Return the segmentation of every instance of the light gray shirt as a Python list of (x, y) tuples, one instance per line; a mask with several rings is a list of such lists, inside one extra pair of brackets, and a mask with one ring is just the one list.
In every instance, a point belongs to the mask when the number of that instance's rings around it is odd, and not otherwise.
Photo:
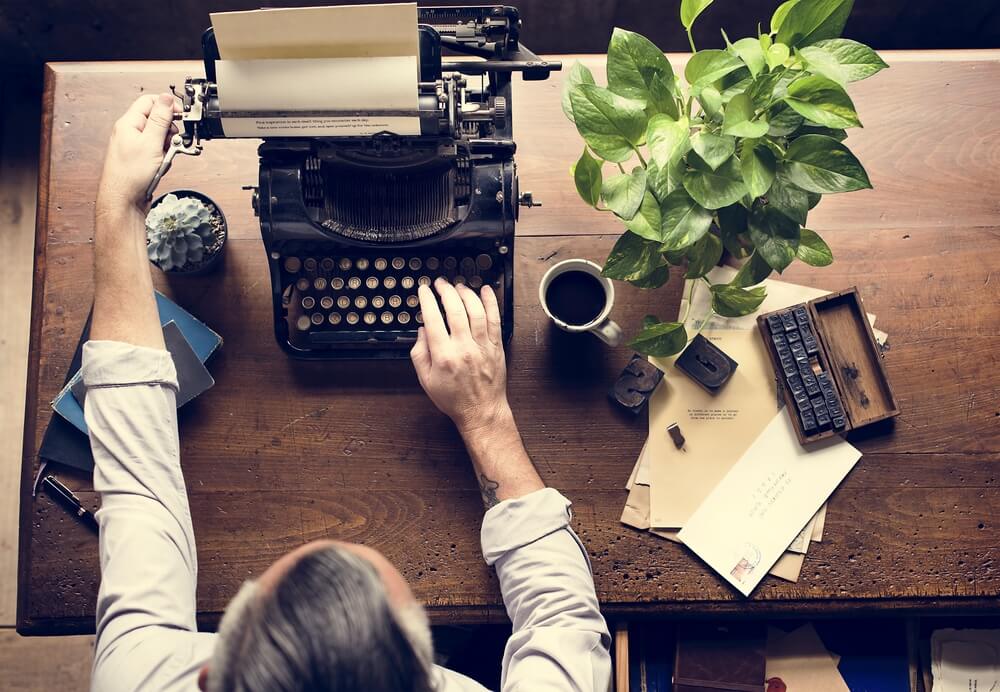
[[(88, 389), (84, 410), (95, 460), (94, 485), (102, 498), (99, 512), (101, 581), (97, 606), (97, 634), (92, 689), (104, 692), (142, 690), (196, 690), (198, 671), (211, 657), (216, 635), (196, 631), (197, 550), (180, 462), (175, 398), (178, 380), (168, 352), (109, 341), (89, 341), (83, 350), (83, 376)], [(517, 499), (502, 502), (485, 512), (480, 540), (486, 562), (496, 568), (504, 602), (514, 628), (502, 660), (502, 690), (608, 690), (610, 682), (610, 634), (600, 612), (587, 555), (570, 525), (570, 502), (554, 489), (544, 489)], [(439, 690), (452, 692), (484, 689), (473, 680), (438, 666), (435, 672)]]

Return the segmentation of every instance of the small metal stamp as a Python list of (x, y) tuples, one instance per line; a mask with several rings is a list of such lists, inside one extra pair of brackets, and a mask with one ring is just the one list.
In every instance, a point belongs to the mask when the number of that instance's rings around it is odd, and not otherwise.
[(634, 354), (613, 385), (608, 397), (637, 416), (646, 406), (649, 398), (663, 377), (662, 371), (639, 354)]
[(676, 367), (689, 376), (696, 382), (710, 393), (717, 393), (730, 379), (738, 366), (737, 362), (732, 359), (706, 338), (700, 334), (695, 337), (676, 361)]
[(685, 444), (685, 439), (678, 424), (674, 423), (667, 427), (667, 432), (677, 449), (683, 449)]

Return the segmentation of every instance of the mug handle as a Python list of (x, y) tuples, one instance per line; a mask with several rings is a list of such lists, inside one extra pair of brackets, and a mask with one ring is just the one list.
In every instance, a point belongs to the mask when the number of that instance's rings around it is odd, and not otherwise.
[(618, 346), (621, 342), (624, 336), (623, 331), (617, 323), (609, 319), (605, 319), (604, 321), (590, 329), (591, 332), (605, 343), (613, 347)]

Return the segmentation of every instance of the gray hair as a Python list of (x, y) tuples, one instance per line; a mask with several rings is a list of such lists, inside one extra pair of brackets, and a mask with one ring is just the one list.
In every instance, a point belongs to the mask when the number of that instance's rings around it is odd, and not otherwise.
[(388, 603), (383, 584), (371, 563), (334, 545), (304, 555), (279, 581), (270, 593), (260, 594), (256, 582), (246, 582), (229, 605), (221, 623), (207, 678), (207, 692), (294, 692), (338, 690), (430, 692), (433, 688), (432, 677), (433, 650), (427, 616), (418, 604), (396, 609)]

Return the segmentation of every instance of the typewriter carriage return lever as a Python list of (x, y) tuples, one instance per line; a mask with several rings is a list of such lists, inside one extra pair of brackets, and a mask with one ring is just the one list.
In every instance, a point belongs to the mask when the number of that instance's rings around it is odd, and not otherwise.
[[(417, 286), (440, 276), (475, 287), (491, 284), (501, 304), (503, 341), (508, 342), (513, 330), (513, 280), (514, 228), (520, 206), (539, 206), (530, 192), (518, 190), (510, 106), (512, 73), (519, 72), (524, 80), (543, 80), (562, 64), (541, 59), (518, 42), (521, 22), (516, 8), (506, 6), (418, 7), (419, 69), (417, 109), (303, 112), (223, 111), (219, 105), (215, 61), (221, 58), (212, 28), (202, 36), (206, 78), (187, 78), (181, 91), (180, 131), (174, 138), (155, 184), (177, 153), (200, 155), (203, 140), (226, 138), (223, 117), (406, 116), (419, 118), (419, 136), (381, 132), (366, 136), (316, 137), (265, 137), (259, 148), (259, 182), (252, 195), (270, 270), (276, 340), (293, 358), (406, 358), (421, 320), (416, 295)], [(444, 60), (443, 51), (480, 59)]]

